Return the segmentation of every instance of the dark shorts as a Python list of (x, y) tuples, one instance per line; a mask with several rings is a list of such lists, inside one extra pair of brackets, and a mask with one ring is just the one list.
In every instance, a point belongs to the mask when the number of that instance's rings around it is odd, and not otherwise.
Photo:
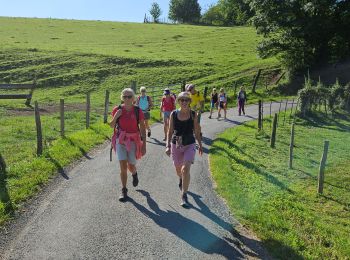
[(149, 120), (150, 118), (150, 112), (148, 111), (143, 111), (144, 117), (145, 120)]
[(211, 108), (217, 108), (217, 102), (213, 103), (215, 102), (211, 102)]
[(221, 109), (224, 109), (225, 107), (225, 102), (220, 102), (219, 106), (220, 106)]

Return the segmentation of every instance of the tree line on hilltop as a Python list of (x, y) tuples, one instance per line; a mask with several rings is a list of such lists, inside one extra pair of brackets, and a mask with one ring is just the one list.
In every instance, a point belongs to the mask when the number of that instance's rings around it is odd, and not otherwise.
[[(180, 23), (222, 26), (252, 25), (257, 29), (257, 33), (263, 36), (257, 48), (260, 56), (264, 58), (276, 56), (281, 60), (282, 64), (292, 72), (296, 72), (317, 65), (332, 63), (336, 63), (350, 57), (350, 0), (225, 0), (218, 0), (217, 4), (211, 5), (202, 15), (200, 6), (197, 0), (170, 0), (168, 18), (175, 22)], [(156, 23), (161, 13), (160, 6), (154, 2), (150, 11)]]

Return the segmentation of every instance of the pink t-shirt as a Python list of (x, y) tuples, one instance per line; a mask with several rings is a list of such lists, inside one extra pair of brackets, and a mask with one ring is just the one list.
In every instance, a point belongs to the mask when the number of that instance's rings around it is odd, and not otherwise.
[[(136, 116), (134, 108), (133, 108), (129, 111), (128, 112), (122, 104), (122, 114), (119, 119), (119, 128), (122, 130), (127, 132), (128, 133), (134, 133), (138, 132), (138, 128), (137, 123)], [(144, 120), (144, 115), (141, 109), (139, 109), (139, 121)], [(118, 106), (114, 107), (111, 114), (112, 114), (112, 117), (116, 114), (118, 110)]]
[(162, 100), (162, 110), (163, 112), (168, 111), (172, 111), (176, 108), (175, 105), (175, 98), (172, 96), (168, 97), (170, 98), (163, 97)]

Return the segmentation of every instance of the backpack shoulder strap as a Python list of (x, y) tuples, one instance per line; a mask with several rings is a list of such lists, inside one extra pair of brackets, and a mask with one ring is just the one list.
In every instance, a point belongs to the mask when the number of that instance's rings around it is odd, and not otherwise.
[[(120, 116), (116, 121), (115, 127), (113, 128), (118, 128), (119, 124), (119, 122)], [(122, 105), (118, 105), (117, 110), (118, 110), (122, 109)]]
[(139, 108), (140, 110), (139, 106), (134, 105), (134, 110), (137, 122), (137, 126), (139, 126)]

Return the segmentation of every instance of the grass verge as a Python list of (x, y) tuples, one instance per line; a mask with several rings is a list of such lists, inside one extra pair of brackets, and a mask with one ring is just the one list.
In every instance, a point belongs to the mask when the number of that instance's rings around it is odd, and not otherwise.
[[(288, 169), (290, 125), (278, 126), (276, 149), (269, 148), (269, 135), (263, 132), (258, 134), (256, 128), (256, 122), (251, 122), (228, 130), (217, 137), (210, 151), (210, 160), (213, 177), (217, 184), (217, 192), (226, 199), (231, 210), (238, 219), (255, 231), (275, 257), (282, 259), (349, 259), (350, 253), (350, 177), (349, 173), (350, 157), (350, 149), (348, 145), (350, 141), (350, 115), (342, 115), (334, 117), (328, 117), (323, 114), (316, 114), (308, 119), (296, 118), (295, 154), (293, 170)], [(330, 146), (325, 177), (324, 195), (317, 195), (317, 178), (319, 163), (323, 148), (323, 143), (326, 139), (330, 141)], [(270, 132), (268, 119), (265, 123), (266, 132)]]

